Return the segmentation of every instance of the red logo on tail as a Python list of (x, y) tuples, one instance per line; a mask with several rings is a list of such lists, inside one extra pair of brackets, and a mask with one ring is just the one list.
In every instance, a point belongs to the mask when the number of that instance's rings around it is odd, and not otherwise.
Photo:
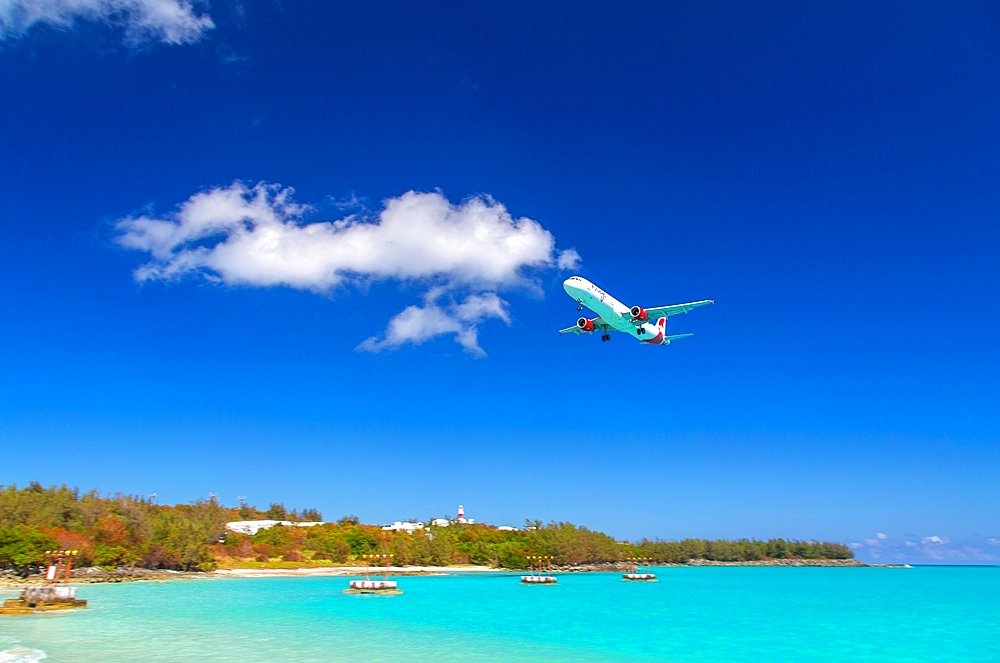
[(653, 338), (643, 339), (643, 342), (654, 344), (662, 344), (666, 334), (666, 325), (667, 321), (666, 317), (662, 317), (657, 320), (656, 325), (655, 325), (658, 331), (657, 335)]

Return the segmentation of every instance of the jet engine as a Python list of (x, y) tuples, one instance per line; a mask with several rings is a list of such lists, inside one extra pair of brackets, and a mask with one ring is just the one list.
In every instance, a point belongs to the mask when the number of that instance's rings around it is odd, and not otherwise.
[(644, 322), (648, 320), (649, 317), (647, 312), (639, 306), (634, 306), (630, 309), (630, 313), (634, 321)]
[(592, 321), (586, 318), (582, 317), (577, 321), (578, 328), (586, 332), (590, 332), (594, 331), (595, 327)]

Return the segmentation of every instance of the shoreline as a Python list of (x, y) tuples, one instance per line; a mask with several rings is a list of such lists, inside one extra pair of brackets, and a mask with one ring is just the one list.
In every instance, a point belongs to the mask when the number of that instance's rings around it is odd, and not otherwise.
[[(339, 577), (365, 575), (365, 566), (340, 565), (336, 566), (305, 566), (293, 568), (233, 568), (210, 571), (182, 571), (137, 568), (109, 570), (93, 567), (73, 570), (70, 584), (112, 583), (149, 581), (160, 582), (178, 579), (297, 577)], [(786, 567), (833, 568), (910, 568), (904, 564), (872, 564), (856, 560), (790, 559), (729, 562), (700, 559), (681, 564), (671, 563), (656, 564), (652, 566), (664, 568), (701, 567)], [(493, 573), (524, 573), (525, 569), (510, 569), (472, 565), (455, 565), (451, 566), (389, 566), (388, 573), (394, 576), (420, 576)], [(632, 570), (633, 565), (621, 562), (552, 566), (552, 573), (580, 573), (627, 572)], [(1, 575), (0, 588), (18, 588), (43, 582), (40, 576), (21, 578), (11, 575)], [(379, 576), (386, 573), (385, 567), (369, 567), (369, 575)]]
[[(322, 576), (354, 576), (365, 575), (365, 567), (353, 566), (325, 566), (323, 567), (305, 567), (289, 569), (268, 569), (246, 568), (222, 569), (205, 573), (209, 575), (219, 577), (299, 577)], [(410, 566), (370, 567), (368, 574), (374, 576), (385, 575), (386, 571), (393, 576), (443, 575), (457, 573), (489, 573), (502, 572), (506, 570), (492, 567), (469, 565), (456, 565), (454, 566)]]

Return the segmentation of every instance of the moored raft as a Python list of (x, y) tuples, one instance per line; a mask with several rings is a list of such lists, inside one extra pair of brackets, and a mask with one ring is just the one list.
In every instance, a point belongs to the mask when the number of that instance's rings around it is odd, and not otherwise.
[[(390, 562), (393, 556), (392, 554), (362, 555), (366, 562), (365, 579), (350, 580), (348, 589), (343, 590), (347, 594), (363, 594), (394, 595), (403, 594), (402, 590), (398, 589), (397, 581), (389, 580), (388, 571)], [(386, 569), (385, 578), (380, 580), (372, 580), (369, 576), (369, 566), (373, 560), (385, 561)]]
[[(622, 579), (626, 581), (658, 582), (656, 575), (651, 572), (651, 558), (639, 558), (633, 557), (628, 560), (635, 565), (634, 570), (623, 574)], [(642, 573), (641, 566), (646, 566), (646, 571)]]
[[(551, 556), (528, 555), (526, 558), (529, 563), (529, 574), (521, 576), (521, 583), (532, 585), (553, 585), (557, 584), (557, 578), (551, 575), (551, 564), (553, 557)], [(537, 574), (535, 569), (537, 565)], [(547, 569), (545, 568), (547, 563)]]
[[(5, 600), (0, 609), (0, 615), (30, 614), (37, 611), (49, 611), (86, 608), (87, 601), (76, 598), (76, 588), (61, 584), (47, 584), (42, 586), (30, 586), (23, 589), (19, 598)], [(69, 582), (73, 558), (80, 553), (76, 550), (54, 550), (44, 552), (49, 561), (44, 578), (49, 583)]]
[(18, 599), (7, 599), (0, 608), (0, 615), (7, 615), (30, 614), (37, 611), (49, 611), (86, 608), (87, 600), (76, 599), (76, 588), (63, 586), (25, 587)]
[(354, 594), (403, 594), (402, 590), (398, 590), (397, 581), (389, 580), (366, 580), (354, 580), (350, 581), (348, 589), (344, 590), (345, 593)]
[(525, 584), (549, 585), (553, 585), (557, 584), (557, 579), (555, 576), (547, 575), (535, 575), (525, 575), (521, 576), (521, 582)]

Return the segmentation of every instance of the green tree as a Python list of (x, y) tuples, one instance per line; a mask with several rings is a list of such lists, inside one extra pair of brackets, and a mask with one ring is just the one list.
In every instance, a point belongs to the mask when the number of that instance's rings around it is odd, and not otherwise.
[(95, 565), (110, 569), (130, 565), (140, 560), (139, 557), (134, 551), (122, 546), (110, 546), (99, 544), (94, 548), (93, 561)]
[(376, 552), (379, 546), (379, 541), (373, 534), (367, 531), (361, 526), (353, 526), (345, 529), (344, 539), (348, 545), (352, 554), (356, 556), (364, 554), (370, 554)]
[(313, 508), (305, 509), (301, 512), (301, 520), (309, 522), (322, 522), (323, 520), (322, 515), (317, 509)]
[(149, 552), (145, 559), (147, 566), (188, 570), (211, 570), (214, 566), (214, 558), (209, 546), (213, 542), (213, 538), (202, 523), (185, 518), (179, 513), (171, 510), (162, 512), (153, 524)]
[(57, 549), (59, 544), (50, 535), (40, 532), (36, 528), (23, 525), (0, 527), (0, 566), (9, 567), (25, 572), (32, 567), (38, 567), (46, 562), (46, 551)]
[(345, 562), (352, 551), (345, 539), (341, 528), (334, 525), (323, 525), (308, 528), (305, 543), (305, 548), (317, 551), (313, 559), (323, 559), (335, 562)]
[(288, 520), (288, 514), (283, 504), (279, 503), (271, 503), (268, 510), (264, 513), (266, 519), (275, 520)]

